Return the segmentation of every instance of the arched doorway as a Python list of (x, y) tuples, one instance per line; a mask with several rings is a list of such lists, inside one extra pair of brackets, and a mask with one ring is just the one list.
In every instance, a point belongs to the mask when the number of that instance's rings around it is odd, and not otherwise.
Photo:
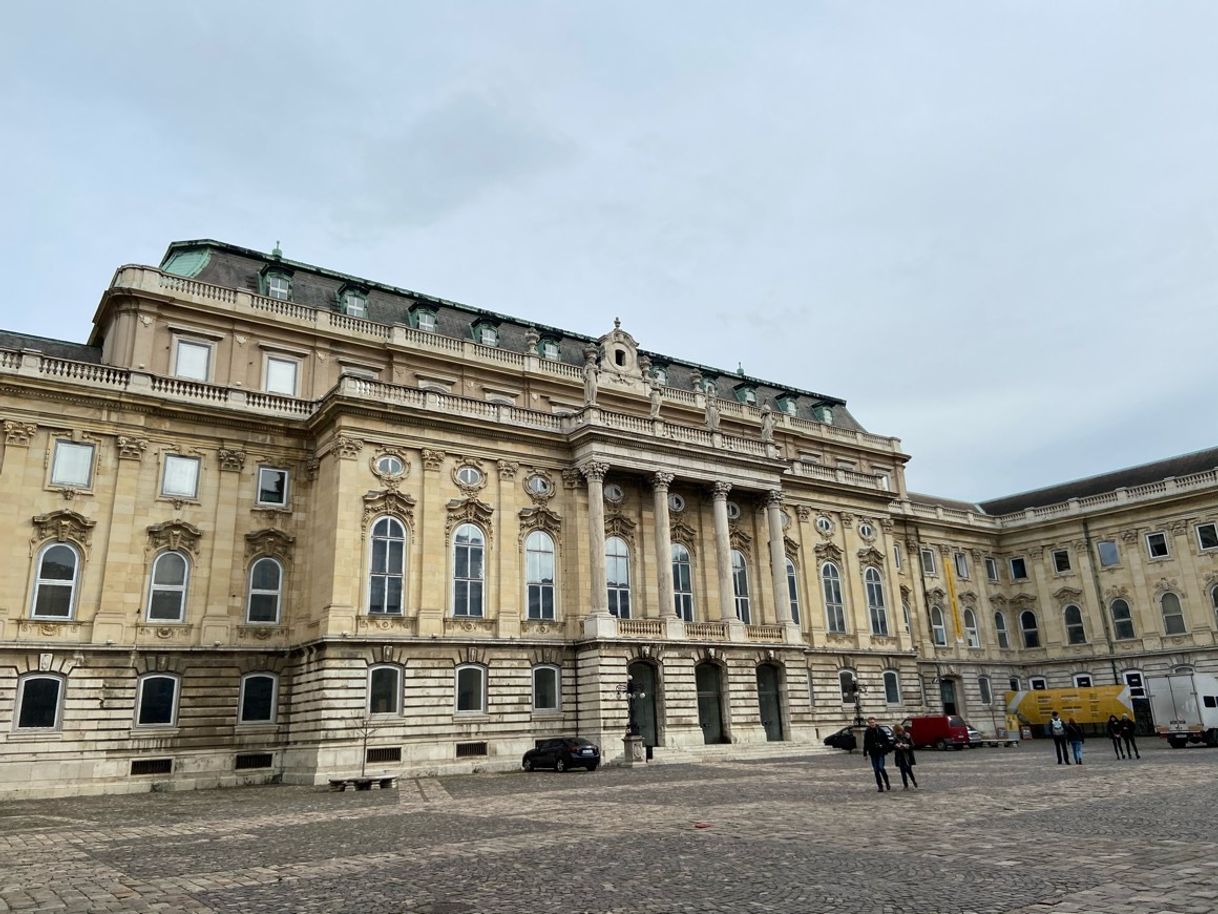
[(781, 741), (785, 738), (782, 715), (780, 688), (781, 677), (779, 669), (773, 664), (765, 663), (757, 666), (756, 671), (757, 690), (761, 720), (768, 741)]
[(723, 676), (722, 667), (712, 662), (701, 662), (695, 668), (695, 673), (699, 722), (706, 745), (731, 742), (724, 727), (723, 690), (722, 686)]
[(943, 710), (943, 713), (949, 715), (955, 715), (960, 713), (958, 708), (956, 684), (955, 680), (950, 678), (942, 678), (940, 681), (940, 691)]
[(636, 687), (643, 692), (644, 697), (636, 701), (635, 709), (636, 721), (645, 747), (654, 747), (659, 745), (659, 727), (657, 715), (657, 695), (658, 679), (654, 665), (644, 661), (636, 661), (629, 664), (627, 672)]

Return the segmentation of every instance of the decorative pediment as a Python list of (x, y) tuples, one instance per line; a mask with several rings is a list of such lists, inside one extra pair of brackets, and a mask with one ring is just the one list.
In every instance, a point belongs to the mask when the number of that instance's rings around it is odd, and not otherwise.
[(1185, 595), (1178, 582), (1174, 579), (1169, 579), (1165, 577), (1159, 580), (1155, 585), (1154, 590), (1154, 595), (1157, 601), (1166, 593), (1170, 592), (1182, 597)]
[(900, 593), (903, 600), (909, 600), (912, 593), (911, 588), (907, 585), (902, 584), (899, 588)]
[(606, 536), (619, 536), (633, 545), (637, 524), (620, 513), (615, 512), (606, 516), (605, 523), (605, 530)]
[(932, 602), (937, 602), (942, 603), (946, 598), (946, 592), (940, 587), (935, 587), (928, 590), (926, 593), (927, 598)]
[(975, 605), (977, 601), (977, 593), (971, 590), (966, 590), (958, 592), (958, 598), (961, 603), (965, 603)]
[(447, 515), (445, 526), (446, 543), (449, 540), (452, 530), (460, 524), (468, 522), (477, 524), (481, 527), (489, 540), (492, 536), (491, 520), (493, 515), (493, 507), (472, 496), (464, 499), (454, 499), (449, 501), (446, 506)]
[(361, 528), (361, 538), (375, 517), (388, 514), (400, 518), (413, 532), (413, 511), (416, 501), (413, 497), (391, 488), (379, 491), (369, 491), (363, 497), (364, 505)]
[(217, 453), (217, 459), (221, 470), (239, 472), (244, 468), (245, 461), (247, 456), (245, 451), (237, 449), (220, 448)]
[(1006, 606), (1008, 602), (1007, 598), (1000, 594), (992, 597), (991, 600), (992, 604), (997, 607), (1002, 608)]
[(1054, 599), (1063, 603), (1076, 601), (1082, 597), (1083, 593), (1080, 589), (1067, 586), (1063, 586), (1053, 593)]
[(752, 542), (752, 537), (743, 531), (734, 528), (730, 533), (729, 538), (732, 548), (743, 551), (747, 550), (750, 546)]
[(538, 505), (533, 507), (521, 509), (519, 513), (520, 531), (519, 537), (522, 542), (532, 532), (536, 530), (544, 531), (555, 537), (559, 534), (561, 527), (561, 520), (560, 516), (543, 505)]
[(862, 565), (873, 565), (882, 567), (884, 563), (884, 555), (873, 546), (869, 546), (862, 549), (858, 550), (857, 555)]
[(694, 528), (679, 520), (670, 523), (670, 538), (672, 542), (680, 543), (688, 549), (692, 553), (695, 547), (696, 541), (696, 532)]
[(840, 563), (843, 555), (842, 550), (832, 542), (825, 542), (817, 545), (814, 550), (818, 559), (823, 561), (826, 560)]
[(63, 509), (35, 516), (32, 520), (35, 533), (33, 543), (40, 543), (50, 539), (60, 542), (71, 540), (85, 547), (90, 546), (91, 532), (96, 522), (74, 511)]
[(1010, 599), (1011, 603), (1017, 605), (1023, 604), (1030, 605), (1035, 603), (1035, 595), (1022, 592), (1012, 596)]
[[(1116, 599), (1129, 599), (1129, 590), (1127, 586), (1122, 585), (1120, 586), (1113, 586), (1106, 589), (1104, 593), (1105, 602), (1110, 602)], [(1210, 576), (1215, 578), (1215, 583), (1218, 583), (1218, 576)]]
[(789, 536), (784, 536), (783, 540), (784, 550), (788, 557), (793, 558), (797, 558), (800, 552), (800, 545)]
[(197, 554), (198, 544), (202, 534), (198, 528), (187, 522), (179, 520), (173, 520), (147, 527), (150, 545), (155, 550), (165, 549), (172, 550), (184, 550), (193, 554)]
[(275, 529), (267, 528), (246, 534), (246, 559), (252, 558), (257, 555), (268, 555), (278, 557), (282, 559), (290, 559), (295, 537)]

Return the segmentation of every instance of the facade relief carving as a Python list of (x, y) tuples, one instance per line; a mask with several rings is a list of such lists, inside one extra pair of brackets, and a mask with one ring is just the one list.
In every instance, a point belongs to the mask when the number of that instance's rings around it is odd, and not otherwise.
[(71, 540), (86, 548), (91, 545), (91, 532), (96, 522), (74, 511), (63, 509), (35, 516), (31, 519), (35, 533), (32, 544), (38, 544), (50, 539), (60, 542)]
[(28, 447), (32, 438), (37, 433), (37, 425), (32, 423), (26, 423), (7, 419), (4, 423), (5, 444), (11, 446)]
[(358, 458), (364, 446), (365, 442), (361, 439), (355, 437), (345, 436), (339, 436), (335, 440), (332, 446), (332, 450), (341, 459), (353, 460)]
[(199, 542), (202, 534), (198, 528), (187, 522), (179, 520), (173, 520), (149, 526), (147, 530), (149, 538), (149, 546), (154, 552), (162, 549), (173, 550), (185, 550), (193, 555), (197, 554)]
[(862, 565), (873, 565), (877, 567), (883, 567), (884, 563), (884, 554), (873, 546), (869, 546), (858, 550), (857, 556)]
[(748, 552), (751, 546), (753, 538), (747, 533), (739, 529), (733, 528), (729, 534), (729, 540), (732, 548), (739, 550), (743, 552)]
[(424, 471), (437, 471), (441, 468), (446, 458), (446, 452), (441, 450), (429, 449), (421, 449), (421, 455)]
[(246, 458), (246, 452), (242, 450), (220, 448), (217, 453), (217, 457), (219, 466), (222, 471), (239, 472), (243, 470)]
[(840, 564), (843, 554), (842, 550), (838, 546), (831, 542), (825, 542), (815, 546), (814, 551), (818, 559), (822, 561), (831, 561)]
[(564, 488), (571, 490), (578, 489), (583, 483), (583, 476), (579, 469), (575, 468), (568, 468), (561, 471)]
[(399, 518), (413, 533), (414, 527), (414, 518), (413, 513), (416, 501), (413, 497), (396, 489), (391, 488), (379, 491), (368, 491), (363, 497), (364, 504), (361, 527), (361, 540), (365, 535), (374, 517), (388, 514)]
[(483, 530), (489, 544), (493, 537), (492, 521), (494, 508), (474, 496), (450, 500), (446, 505), (445, 540), (450, 543), (453, 529), (463, 523), (467, 522), (476, 524)]
[(245, 534), (246, 547), (245, 554), (247, 560), (259, 555), (273, 556), (286, 561), (290, 560), (295, 537), (277, 529), (267, 528)]
[(675, 520), (670, 523), (670, 539), (675, 543), (679, 543), (684, 546), (690, 551), (691, 555), (694, 553), (697, 540), (697, 535), (695, 529), (681, 520)]
[(117, 451), (119, 459), (133, 460), (137, 461), (141, 460), (150, 442), (145, 438), (126, 436), (118, 436), (116, 440)]
[(561, 517), (542, 504), (533, 507), (521, 509), (519, 513), (520, 532), (518, 537), (522, 543), (529, 534), (536, 530), (540, 530), (548, 533), (557, 540), (561, 530)]
[(635, 532), (637, 525), (634, 521), (617, 512), (608, 513), (605, 519), (605, 537), (619, 536), (632, 546), (635, 542)]
[(1073, 602), (1078, 600), (1083, 596), (1083, 592), (1078, 588), (1068, 587), (1062, 587), (1053, 593), (1054, 599), (1060, 602)]
[(507, 480), (511, 480), (515, 478), (520, 466), (519, 462), (503, 460), (498, 460), (496, 465), (500, 479)]

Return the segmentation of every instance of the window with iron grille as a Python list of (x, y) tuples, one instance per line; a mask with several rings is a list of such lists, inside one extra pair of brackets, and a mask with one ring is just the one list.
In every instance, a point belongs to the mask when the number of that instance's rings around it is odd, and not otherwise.
[(377, 763), (400, 762), (402, 757), (402, 752), (401, 747), (378, 747), (374, 748), (369, 748), (366, 753), (366, 763)]
[(132, 760), (130, 774), (137, 775), (168, 774), (172, 772), (173, 761), (170, 757), (160, 759), (140, 759)]
[(487, 742), (466, 742), (456, 744), (456, 757), (459, 758), (485, 756), (488, 754)]

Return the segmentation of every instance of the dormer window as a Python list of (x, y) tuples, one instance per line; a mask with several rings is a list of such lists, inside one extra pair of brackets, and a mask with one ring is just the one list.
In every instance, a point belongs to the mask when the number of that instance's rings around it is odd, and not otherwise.
[(544, 358), (550, 360), (558, 360), (560, 356), (558, 342), (551, 339), (542, 339), (538, 346), (539, 353)]
[(353, 287), (346, 287), (341, 291), (340, 296), (342, 311), (350, 317), (367, 318), (367, 295), (363, 290)]
[(777, 398), (775, 402), (779, 411), (789, 415), (796, 415), (798, 407), (797, 401), (793, 396), (783, 395)]
[(829, 425), (833, 425), (833, 412), (831, 407), (825, 405), (821, 405), (814, 408), (813, 413), (815, 418), (819, 421)]
[(267, 296), (274, 299), (288, 301), (291, 297), (291, 278), (283, 273), (274, 272), (266, 274), (266, 292)]
[(757, 399), (755, 388), (750, 385), (738, 385), (735, 389), (736, 398), (740, 402), (752, 405), (756, 405)]
[(412, 325), (418, 330), (426, 332), (435, 332), (436, 328), (436, 314), (433, 309), (425, 306), (415, 305), (410, 310), (410, 317)]
[(716, 396), (718, 392), (718, 379), (712, 376), (704, 376), (701, 384), (703, 392), (710, 396)]
[(499, 340), (498, 328), (495, 324), (485, 320), (480, 320), (475, 322), (471, 327), (471, 331), (474, 341), (482, 345), (492, 347), (498, 346)]

